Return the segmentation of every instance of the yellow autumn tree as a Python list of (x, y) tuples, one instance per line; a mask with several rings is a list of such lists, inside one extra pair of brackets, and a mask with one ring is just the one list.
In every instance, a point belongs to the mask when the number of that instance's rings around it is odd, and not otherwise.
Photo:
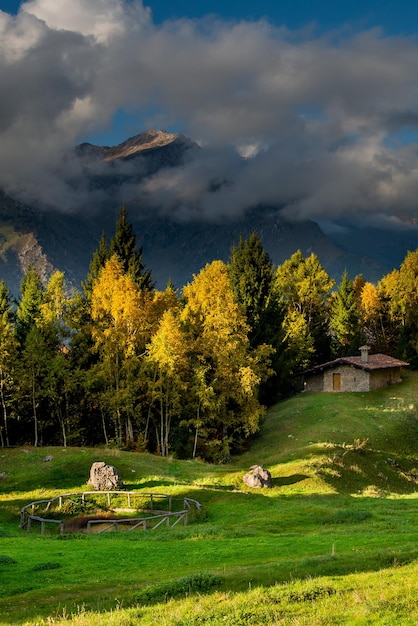
[(173, 420), (180, 420), (184, 403), (184, 398), (190, 378), (190, 371), (188, 355), (188, 338), (182, 327), (178, 312), (173, 309), (168, 309), (163, 314), (157, 330), (147, 347), (147, 357), (154, 371), (152, 382), (152, 403), (158, 407), (157, 413), (159, 417), (155, 430), (158, 448), (162, 456), (168, 456), (170, 449), (170, 437)]
[(377, 286), (366, 281), (361, 291), (360, 302), (360, 306), (363, 328), (367, 343), (375, 350), (384, 352), (387, 351), (387, 326), (385, 323), (385, 311), (384, 302), (382, 295)]
[(200, 409), (194, 418), (195, 428), (200, 427), (210, 441), (201, 442), (204, 453), (218, 460), (225, 460), (229, 455), (231, 447), (257, 430), (263, 409), (258, 401), (258, 387), (262, 379), (269, 373), (267, 363), (272, 351), (270, 347), (263, 345), (255, 350), (251, 350), (248, 335), (248, 328), (242, 308), (236, 303), (231, 287), (228, 268), (222, 261), (214, 261), (206, 266), (183, 290), (185, 302), (182, 318), (191, 336), (192, 347), (195, 363), (195, 370), (200, 372), (200, 376), (195, 376), (194, 387), (196, 406)]
[(115, 424), (117, 443), (133, 439), (133, 426), (132, 421), (135, 415), (136, 395), (136, 373), (139, 368), (139, 360), (150, 332), (147, 311), (153, 298), (150, 293), (141, 291), (130, 275), (124, 272), (121, 262), (115, 254), (107, 261), (93, 284), (91, 299), (92, 335), (99, 358), (96, 370), (106, 391), (102, 395), (102, 404), (110, 414)]
[[(282, 303), (285, 313), (284, 325), (290, 345), (288, 366), (291, 371), (297, 369), (298, 365), (306, 361), (306, 356), (310, 355), (310, 363), (323, 361), (330, 357), (330, 337), (328, 331), (330, 312), (330, 297), (334, 282), (322, 266), (317, 256), (313, 253), (305, 258), (302, 252), (299, 250), (277, 268), (274, 287), (278, 301)], [(296, 355), (295, 363), (290, 364), (295, 344), (299, 344), (303, 354), (301, 358)], [(302, 347), (301, 342), (304, 336), (307, 343)], [(296, 334), (292, 335), (293, 329)], [(304, 321), (299, 318), (304, 317)]]

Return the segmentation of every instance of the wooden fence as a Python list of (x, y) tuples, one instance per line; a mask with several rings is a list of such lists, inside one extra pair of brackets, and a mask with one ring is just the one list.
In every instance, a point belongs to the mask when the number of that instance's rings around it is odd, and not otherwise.
[(122, 526), (126, 531), (156, 529), (165, 523), (166, 527), (172, 528), (182, 521), (185, 526), (188, 522), (188, 512), (192, 509), (200, 511), (202, 507), (198, 501), (190, 498), (183, 497), (183, 509), (179, 511), (172, 511), (173, 497), (168, 494), (158, 494), (150, 492), (106, 491), (86, 491), (77, 493), (63, 494), (49, 499), (34, 501), (25, 506), (21, 509), (20, 522), (20, 527), (30, 533), (34, 523), (40, 523), (41, 534), (44, 534), (47, 524), (58, 525), (60, 534), (64, 534), (64, 519), (52, 519), (41, 516), (50, 510), (55, 505), (58, 511), (62, 509), (65, 501), (76, 504), (75, 498), (85, 504), (93, 494), (96, 499), (103, 495), (109, 509), (118, 497), (118, 505), (126, 499), (126, 509), (134, 509), (134, 503), (138, 504), (146, 498), (147, 508), (140, 508), (145, 512), (152, 512), (153, 516), (121, 519), (97, 519), (88, 521), (86, 531), (91, 534), (93, 525), (102, 524), (103, 528), (96, 532), (118, 531)]

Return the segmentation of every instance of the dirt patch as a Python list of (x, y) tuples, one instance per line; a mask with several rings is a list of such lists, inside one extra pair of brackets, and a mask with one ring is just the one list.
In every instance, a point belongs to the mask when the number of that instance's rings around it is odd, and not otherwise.
[[(82, 515), (72, 518), (67, 518), (64, 522), (64, 532), (68, 533), (75, 532), (87, 532), (87, 525), (88, 521), (95, 520), (102, 520), (105, 524), (107, 520), (111, 520), (124, 519), (119, 516), (111, 512), (102, 512), (92, 515)], [(98, 532), (98, 529), (102, 527), (100, 524), (95, 524), (93, 527), (92, 532)]]

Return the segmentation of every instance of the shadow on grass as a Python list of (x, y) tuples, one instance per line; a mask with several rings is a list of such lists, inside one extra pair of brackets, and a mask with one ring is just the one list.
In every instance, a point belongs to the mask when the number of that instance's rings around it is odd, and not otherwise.
[(163, 488), (168, 488), (173, 486), (173, 484), (179, 484), (172, 480), (166, 479), (168, 480), (164, 480), (154, 479), (156, 480), (142, 481), (144, 482), (134, 483), (124, 482), (124, 488), (128, 491), (147, 491), (147, 489), (160, 488), (165, 489)]
[(343, 447), (336, 447), (333, 451), (316, 469), (317, 473), (325, 483), (342, 495), (354, 493), (375, 496), (381, 496), (388, 493), (407, 494), (416, 492), (418, 484), (418, 472), (416, 468), (416, 457), (403, 457), (392, 454), (390, 456), (386, 453), (368, 448), (360, 451), (343, 449)]
[(309, 476), (302, 474), (294, 474), (289, 476), (283, 477), (273, 478), (272, 483), (274, 487), (279, 487), (283, 486), (296, 484), (303, 481), (309, 478)]

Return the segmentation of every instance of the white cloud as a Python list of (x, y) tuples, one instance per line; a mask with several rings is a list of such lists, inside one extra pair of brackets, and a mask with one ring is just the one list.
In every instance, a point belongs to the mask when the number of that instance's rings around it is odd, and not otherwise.
[(106, 43), (113, 37), (121, 36), (128, 30), (134, 29), (139, 31), (150, 22), (150, 13), (149, 9), (144, 8), (141, 2), (132, 2), (128, 4), (122, 0), (28, 0), (22, 7), (22, 12), (34, 16), (45, 23), (49, 28), (57, 30), (67, 30), (87, 36), (92, 36), (100, 42)]

